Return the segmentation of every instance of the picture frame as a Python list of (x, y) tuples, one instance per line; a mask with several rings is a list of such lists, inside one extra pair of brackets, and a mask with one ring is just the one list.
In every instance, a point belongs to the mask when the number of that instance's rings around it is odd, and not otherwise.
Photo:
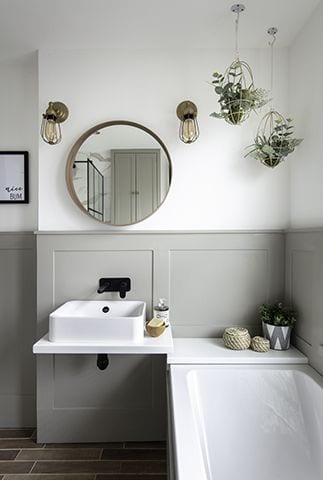
[(20, 203), (24, 204), (29, 203), (29, 155), (27, 151), (0, 151), (0, 204), (12, 204)]

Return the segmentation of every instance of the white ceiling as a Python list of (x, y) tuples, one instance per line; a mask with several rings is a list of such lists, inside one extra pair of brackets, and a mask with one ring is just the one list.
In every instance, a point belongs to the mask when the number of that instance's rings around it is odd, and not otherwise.
[[(39, 49), (116, 47), (133, 48), (234, 48), (234, 15), (230, 11), (233, 0), (0, 0), (0, 58), (6, 58)], [(240, 32), (240, 46), (251, 48), (265, 46), (267, 41), (266, 29), (271, 26), (277, 26), (279, 30), (277, 45), (286, 46), (290, 44), (321, 0), (245, 0), (246, 11), (241, 15)]]

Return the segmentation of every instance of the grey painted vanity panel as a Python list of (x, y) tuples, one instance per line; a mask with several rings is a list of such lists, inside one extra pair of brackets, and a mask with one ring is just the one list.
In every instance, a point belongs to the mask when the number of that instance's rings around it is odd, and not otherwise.
[(39, 355), (37, 361), (37, 395), (38, 405), (37, 414), (37, 442), (89, 442), (159, 440), (165, 439), (166, 397), (165, 391), (166, 373), (166, 356), (156, 355), (109, 355), (110, 364), (107, 370), (99, 371), (96, 367), (96, 355)]
[(0, 350), (1, 354), (0, 369), (0, 427), (23, 427), (35, 425), (35, 359), (32, 353), (32, 348), (36, 335), (36, 269), (35, 238), (33, 234), (14, 233), (0, 233)]
[[(38, 337), (48, 331), (48, 314), (61, 303), (73, 299), (118, 298), (116, 294), (97, 295), (96, 290), (99, 278), (109, 276), (130, 276), (133, 288), (126, 298), (147, 301), (149, 317), (160, 296), (170, 301), (172, 327), (175, 336), (212, 336), (221, 334), (225, 326), (233, 324), (249, 325), (256, 332), (257, 309), (260, 302), (282, 298), (284, 291), (284, 236), (283, 232), (205, 233), (169, 232), (88, 234), (82, 232), (73, 234), (38, 234)], [(38, 378), (38, 414), (39, 442), (58, 442), (138, 440), (156, 440), (165, 438), (165, 358), (161, 356), (111, 356), (111, 365), (103, 372), (97, 371), (95, 355), (39, 355), (37, 360)]]
[(299, 319), (295, 327), (295, 338), (296, 344), (300, 350), (308, 356), (311, 364), (323, 375), (323, 257), (323, 230), (312, 230), (292, 231), (287, 233), (286, 238), (286, 293), (289, 301), (293, 303), (299, 312)]
[[(165, 438), (165, 417), (166, 407), (164, 390), (166, 361), (164, 356), (116, 355), (110, 356), (110, 365), (106, 371), (97, 370), (95, 355), (58, 355), (54, 356), (40, 355), (37, 360), (38, 370), (38, 442), (69, 442), (159, 440)], [(107, 293), (100, 295), (96, 293), (99, 278), (106, 277), (130, 276), (132, 283), (131, 292), (127, 294), (127, 299), (141, 299), (147, 302), (149, 315), (151, 315), (153, 276), (153, 251), (149, 245), (139, 249), (130, 239), (118, 239), (108, 236), (97, 239), (92, 237), (58, 236), (48, 238), (41, 236), (38, 240), (38, 284), (39, 334), (48, 331), (48, 313), (69, 299), (118, 299), (118, 293)]]

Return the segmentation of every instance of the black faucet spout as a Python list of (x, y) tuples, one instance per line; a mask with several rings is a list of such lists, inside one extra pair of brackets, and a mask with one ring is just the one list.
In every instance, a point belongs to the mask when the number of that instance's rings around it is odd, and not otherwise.
[(119, 287), (119, 295), (122, 299), (126, 297), (126, 292), (128, 288), (128, 282), (126, 281), (121, 281)]

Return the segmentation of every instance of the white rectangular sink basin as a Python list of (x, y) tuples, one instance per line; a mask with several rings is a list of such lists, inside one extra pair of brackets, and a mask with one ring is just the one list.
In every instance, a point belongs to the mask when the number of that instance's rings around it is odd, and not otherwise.
[(139, 343), (143, 341), (144, 335), (144, 326), (146, 318), (146, 302), (138, 301), (90, 301), (68, 301), (49, 315), (49, 341), (63, 343), (115, 343), (130, 342)]

